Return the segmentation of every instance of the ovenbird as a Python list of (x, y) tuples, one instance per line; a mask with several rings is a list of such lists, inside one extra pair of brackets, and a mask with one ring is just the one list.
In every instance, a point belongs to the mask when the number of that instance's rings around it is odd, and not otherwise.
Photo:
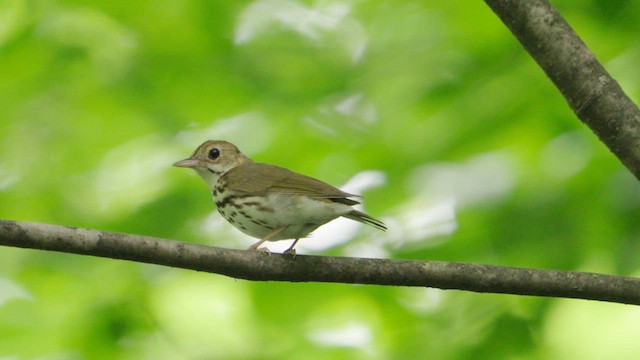
[(265, 241), (294, 239), (293, 243), (284, 253), (295, 253), (295, 246), (299, 239), (307, 236), (318, 227), (341, 216), (370, 225), (384, 231), (386, 227), (383, 222), (353, 208), (359, 202), (351, 199), (358, 196), (340, 190), (319, 180), (273, 165), (255, 162), (240, 152), (236, 146), (226, 141), (209, 140), (200, 145), (190, 157), (172, 164), (178, 167), (193, 168), (204, 180), (210, 188), (219, 213), (230, 223), (246, 234), (261, 239), (248, 249), (256, 251)]

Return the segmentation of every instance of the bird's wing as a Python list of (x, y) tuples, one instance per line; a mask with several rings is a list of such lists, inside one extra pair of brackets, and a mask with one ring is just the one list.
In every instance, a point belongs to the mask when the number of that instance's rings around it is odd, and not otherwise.
[(351, 194), (338, 189), (324, 182), (289, 170), (284, 168), (268, 164), (252, 162), (240, 165), (228, 171), (222, 176), (221, 180), (225, 181), (229, 189), (239, 194), (246, 195), (266, 195), (270, 193), (277, 193), (283, 195), (301, 195), (319, 199), (329, 199), (349, 205), (354, 205), (360, 203), (347, 198), (359, 196)]

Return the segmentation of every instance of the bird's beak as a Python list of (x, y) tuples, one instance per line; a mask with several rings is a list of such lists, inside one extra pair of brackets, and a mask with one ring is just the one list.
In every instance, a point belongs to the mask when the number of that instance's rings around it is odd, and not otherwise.
[(173, 166), (180, 167), (190, 168), (194, 168), (200, 166), (200, 161), (192, 158), (188, 158), (174, 163)]

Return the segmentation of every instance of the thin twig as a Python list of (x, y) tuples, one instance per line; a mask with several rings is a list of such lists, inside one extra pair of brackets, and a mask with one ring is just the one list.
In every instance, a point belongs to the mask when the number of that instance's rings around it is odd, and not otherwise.
[(0, 245), (55, 251), (135, 261), (214, 273), (242, 279), (264, 281), (317, 282), (433, 287), (443, 289), (454, 289), (478, 292), (557, 297), (578, 298), (640, 305), (640, 279), (636, 278), (581, 272), (533, 269), (450, 262), (359, 258), (299, 255), (295, 257), (277, 254), (225, 249), (150, 237), (35, 223), (0, 220)]

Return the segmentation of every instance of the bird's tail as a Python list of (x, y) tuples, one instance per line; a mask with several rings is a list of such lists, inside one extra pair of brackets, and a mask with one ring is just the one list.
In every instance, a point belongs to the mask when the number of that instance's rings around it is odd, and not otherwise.
[(379, 220), (374, 218), (367, 214), (356, 210), (352, 210), (352, 211), (342, 216), (350, 219), (366, 224), (370, 225), (380, 230), (384, 231), (388, 230), (386, 226), (383, 222)]

